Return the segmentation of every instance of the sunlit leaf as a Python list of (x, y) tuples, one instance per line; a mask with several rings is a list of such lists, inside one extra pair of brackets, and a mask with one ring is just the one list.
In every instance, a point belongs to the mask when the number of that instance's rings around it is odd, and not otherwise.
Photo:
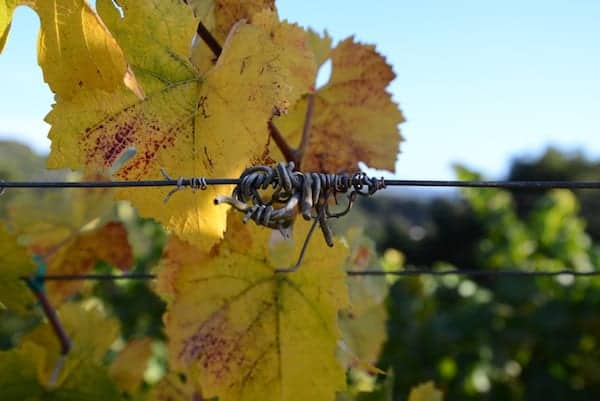
[(109, 368), (109, 375), (119, 386), (122, 390), (132, 394), (141, 384), (143, 380), (145, 371), (152, 353), (152, 338), (140, 338), (129, 341), (113, 361)]
[(324, 32), (323, 36), (312, 30), (308, 28), (307, 33), (309, 37), (309, 44), (311, 49), (314, 54), (317, 67), (321, 67), (330, 57), (331, 50), (332, 46), (332, 39), (327, 32)]
[[(23, 243), (29, 247), (36, 254), (46, 255), (56, 250), (73, 238), (80, 234), (83, 228), (93, 228), (106, 221), (113, 207), (111, 189), (73, 189), (47, 190), (29, 190), (14, 198), (7, 206), (8, 222)], [(52, 176), (60, 180), (68, 177), (62, 174)]]
[[(42, 190), (37, 193), (33, 191), (24, 192), (13, 198), (7, 205), (8, 222), (20, 239), (32, 253), (42, 257), (47, 265), (46, 274), (88, 274), (94, 267), (97, 261), (104, 261), (123, 270), (130, 268), (133, 263), (132, 253), (124, 226), (118, 222), (106, 223), (113, 209), (112, 191), (108, 189), (63, 189), (59, 190)], [(59, 303), (83, 287), (84, 281), (55, 281), (45, 283), (49, 296), (53, 303)], [(65, 178), (63, 174), (58, 174), (59, 179)]]
[(34, 8), (40, 17), (40, 32), (38, 50), (38, 61), (42, 69), (45, 80), (56, 95), (60, 98), (70, 99), (82, 91), (99, 89), (112, 90), (123, 84), (127, 66), (121, 49), (86, 0), (36, 0)]
[[(347, 366), (357, 368), (374, 374), (379, 372), (375, 365), (387, 333), (386, 328), (387, 313), (384, 301), (389, 287), (384, 276), (365, 276), (348, 276), (346, 282), (349, 290), (350, 306), (339, 313), (339, 323), (343, 336), (343, 343), (340, 348), (340, 358)], [(379, 264), (374, 242), (362, 233), (361, 229), (353, 228), (346, 233), (345, 238), (350, 248), (350, 253), (346, 263), (346, 270), (358, 272), (381, 269)]]
[(170, 340), (170, 359), (173, 367), (182, 369), (192, 367), (198, 370), (200, 384), (207, 398), (218, 396), (220, 400), (333, 400), (335, 391), (343, 389), (345, 384), (344, 369), (336, 362), (335, 351), (339, 335), (336, 322), (338, 310), (346, 305), (347, 297), (341, 265), (346, 255), (346, 249), (339, 243), (332, 250), (322, 241), (314, 240), (299, 271), (287, 274), (275, 273), (273, 269), (293, 263), (300, 249), (308, 223), (298, 222), (294, 233), (295, 243), (291, 250), (286, 243), (274, 245), (275, 249), (269, 253), (267, 245), (269, 231), (252, 225), (243, 226), (236, 219), (230, 225), (224, 240), (207, 260), (198, 265), (189, 265), (178, 268), (177, 274), (161, 271), (159, 280), (171, 280), (176, 294), (169, 303), (165, 318), (166, 330)]
[[(131, 269), (133, 262), (133, 254), (127, 238), (127, 231), (121, 223), (111, 222), (95, 230), (81, 233), (64, 244), (47, 259), (48, 274), (83, 274), (90, 273), (98, 261), (103, 261), (123, 270)], [(47, 291), (54, 302), (62, 301), (83, 287), (85, 281), (51, 281), (46, 284)]]
[(342, 350), (341, 356), (348, 366), (364, 370), (370, 373), (379, 373), (375, 365), (383, 344), (386, 339), (387, 332), (386, 328), (387, 312), (384, 304), (373, 305), (370, 309), (365, 310), (363, 314), (357, 315), (353, 315), (349, 313), (341, 313), (339, 321), (340, 328), (343, 334), (344, 345), (345, 349)]
[[(345, 171), (356, 171), (360, 160), (373, 168), (393, 170), (401, 137), (397, 126), (405, 120), (398, 107), (392, 100), (387, 88), (395, 76), (391, 67), (373, 46), (360, 44), (349, 38), (339, 43), (329, 54), (332, 64), (331, 76), (327, 84), (314, 93), (314, 104), (310, 126), (310, 135), (301, 163), (303, 170), (332, 172)], [(276, 125), (292, 146), (300, 145), (308, 104), (307, 96), (294, 107), (289, 115), (276, 119)], [(311, 37), (311, 48), (315, 49), (315, 56), (321, 63), (324, 57), (326, 45), (331, 39), (326, 37), (320, 43), (313, 33)]]
[[(246, 167), (266, 160), (268, 137), (267, 123), (275, 109), (286, 110), (310, 84), (315, 68), (303, 31), (296, 26), (280, 23), (274, 13), (266, 12), (256, 16), (252, 24), (240, 22), (231, 31), (223, 46), (223, 51), (215, 66), (205, 73), (199, 73), (189, 59), (191, 41), (195, 33), (197, 21), (189, 7), (179, 0), (120, 1), (123, 13), (122, 19), (110, 0), (97, 0), (98, 10), (123, 50), (145, 94), (140, 100), (125, 89), (116, 92), (84, 91), (71, 101), (58, 102), (47, 119), (53, 125), (49, 135), (53, 142), (49, 163), (53, 167), (83, 168), (93, 171), (109, 171), (127, 150), (134, 147), (135, 153), (114, 176), (124, 180), (162, 179), (161, 167), (174, 176), (192, 176), (229, 177), (238, 176)], [(142, 215), (155, 218), (182, 238), (207, 249), (220, 238), (225, 228), (227, 207), (214, 207), (213, 200), (216, 195), (230, 189), (212, 187), (200, 194), (182, 190), (172, 196), (167, 206), (163, 204), (165, 189), (122, 189), (118, 196), (132, 201)]]
[[(250, 21), (255, 14), (264, 10), (275, 11), (274, 0), (187, 0), (197, 17), (208, 31), (219, 44), (223, 44), (233, 26), (239, 21)], [(194, 65), (202, 72), (206, 71), (214, 65), (216, 58), (213, 52), (206, 44), (203, 40), (197, 37), (192, 46), (191, 60)]]
[[(98, 363), (102, 361), (112, 343), (117, 339), (119, 332), (119, 326), (117, 320), (107, 316), (100, 306), (92, 300), (91, 302), (77, 303), (67, 303), (58, 308), (58, 315), (65, 330), (72, 343), (72, 349), (67, 356), (65, 367), (62, 369), (63, 373), (68, 373), (69, 369), (77, 369), (77, 365), (84, 359)], [(49, 377), (56, 361), (60, 358), (60, 344), (50, 324), (46, 323), (26, 335), (24, 340), (32, 342), (44, 347), (48, 352), (46, 360), (46, 366), (44, 370)]]
[(0, 0), (0, 52), (2, 51), (6, 43), (11, 23), (12, 15), (17, 4), (17, 0)]
[(265, 10), (276, 11), (275, 0), (185, 0), (191, 7), (197, 18), (202, 22), (205, 27), (217, 41), (222, 44), (228, 36), (230, 31), (236, 23), (243, 20), (250, 21), (255, 14)]
[(21, 312), (34, 300), (28, 288), (20, 278), (20, 276), (31, 276), (35, 271), (35, 267), (30, 255), (18, 243), (15, 237), (9, 234), (0, 223), (0, 307), (12, 309)]

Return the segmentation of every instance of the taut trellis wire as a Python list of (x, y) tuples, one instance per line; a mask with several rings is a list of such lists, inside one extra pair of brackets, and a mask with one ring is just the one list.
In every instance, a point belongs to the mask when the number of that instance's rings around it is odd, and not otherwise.
[[(119, 181), (0, 181), (0, 194), (11, 188), (129, 188), (174, 187), (164, 198), (165, 203), (178, 191), (189, 188), (193, 191), (203, 190), (212, 185), (236, 185), (231, 196), (218, 196), (214, 204), (227, 203), (244, 214), (244, 223), (251, 219), (257, 224), (281, 231), (287, 237), (298, 210), (306, 220), (314, 220), (303, 246), (297, 262), (294, 266), (276, 269), (276, 272), (292, 272), (300, 267), (310, 239), (318, 224), (328, 245), (333, 246), (332, 233), (327, 223), (327, 219), (340, 217), (347, 214), (358, 196), (369, 196), (387, 187), (435, 187), (458, 188), (485, 188), (531, 190), (566, 189), (600, 189), (600, 181), (467, 181), (445, 180), (409, 180), (373, 178), (361, 172), (350, 174), (305, 173), (294, 170), (294, 163), (279, 163), (276, 167), (262, 166), (249, 167), (239, 178), (211, 178), (197, 177), (172, 179), (163, 169), (161, 173), (166, 178), (162, 180)], [(438, 270), (413, 268), (397, 270), (347, 270), (348, 276), (378, 276), (385, 275), (408, 276), (428, 275), (435, 276), (457, 275), (499, 277), (551, 277), (562, 276), (583, 277), (600, 276), (600, 270), (586, 271), (560, 270), (492, 270), (450, 269)], [(43, 275), (34, 277), (37, 281), (153, 279), (156, 275), (144, 273), (133, 273), (122, 275), (98, 274), (76, 275)], [(337, 197), (339, 193), (348, 195), (348, 204), (342, 211), (334, 212), (329, 209), (330, 199), (334, 198), (337, 204)], [(272, 188), (270, 197), (263, 196), (260, 191)], [(20, 277), (26, 281), (32, 277)]]
[[(600, 189), (600, 181), (499, 181), (479, 180), (471, 181), (449, 180), (418, 180), (382, 179), (386, 187), (432, 187), (455, 188), (486, 188), (532, 190), (567, 189)], [(127, 181), (6, 181), (0, 180), (0, 191), (4, 191), (12, 188), (29, 189), (60, 188), (122, 188), (145, 187), (193, 187), (192, 179), (184, 179), (182, 180), (175, 179), (153, 180)], [(203, 178), (207, 186), (217, 185), (237, 185), (242, 181), (238, 178)]]

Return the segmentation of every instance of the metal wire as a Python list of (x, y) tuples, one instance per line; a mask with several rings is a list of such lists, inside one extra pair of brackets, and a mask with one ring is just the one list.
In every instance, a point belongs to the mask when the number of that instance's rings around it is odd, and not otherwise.
[[(156, 278), (156, 274), (146, 273), (131, 273), (129, 274), (122, 274), (118, 275), (108, 274), (85, 274), (63, 275), (37, 275), (33, 277), (37, 280), (44, 281), (73, 281), (96, 280), (100, 281), (111, 280), (127, 280), (150, 279)], [(20, 279), (26, 281), (31, 279), (31, 277), (21, 276)]]
[(404, 269), (402, 270), (393, 270), (389, 271), (383, 270), (347, 270), (346, 273), (350, 276), (383, 276), (387, 275), (404, 276), (447, 276), (451, 275), (474, 276), (501, 277), (553, 277), (560, 276), (587, 277), (600, 276), (600, 270), (596, 271), (580, 271), (566, 270), (554, 271), (540, 270), (536, 271), (522, 270), (486, 270), (464, 269), (448, 269), (442, 270), (420, 269)]
[[(469, 181), (447, 180), (412, 180), (384, 179), (383, 183), (388, 187), (430, 187), (461, 188), (488, 188), (534, 190), (563, 189), (600, 189), (600, 181)], [(55, 181), (0, 181), (0, 190), (14, 188), (104, 188), (159, 187), (182, 186), (187, 187), (193, 185), (196, 179), (175, 180), (109, 181), (81, 181), (77, 182)], [(242, 181), (238, 178), (204, 178), (206, 185), (238, 185)]]

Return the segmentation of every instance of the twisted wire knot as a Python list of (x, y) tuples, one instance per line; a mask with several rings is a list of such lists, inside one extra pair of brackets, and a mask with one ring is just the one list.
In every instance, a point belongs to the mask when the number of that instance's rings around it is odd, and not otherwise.
[[(182, 176), (177, 178), (176, 187), (167, 194), (163, 200), (165, 204), (169, 201), (172, 195), (177, 192), (188, 187), (194, 192), (198, 190), (206, 190), (208, 187), (208, 185), (205, 177), (192, 177), (187, 179)], [(169, 176), (165, 170), (161, 167), (160, 171), (163, 176), (166, 180), (173, 181), (174, 179)]]
[[(341, 217), (349, 212), (358, 196), (369, 196), (381, 189), (385, 188), (385, 181), (381, 178), (368, 177), (363, 171), (351, 174), (304, 173), (294, 170), (295, 166), (293, 162), (277, 164), (274, 168), (267, 166), (258, 166), (250, 167), (242, 173), (239, 184), (235, 188), (230, 196), (218, 196), (215, 200), (216, 204), (226, 203), (244, 214), (243, 222), (251, 220), (257, 224), (281, 231), (284, 236), (289, 237), (289, 229), (293, 223), (297, 214), (300, 213), (304, 219), (318, 222), (328, 245), (333, 247), (333, 234), (327, 222), (328, 219)], [(338, 205), (337, 194), (347, 194), (347, 206), (340, 211), (335, 212), (330, 209), (332, 197)]]

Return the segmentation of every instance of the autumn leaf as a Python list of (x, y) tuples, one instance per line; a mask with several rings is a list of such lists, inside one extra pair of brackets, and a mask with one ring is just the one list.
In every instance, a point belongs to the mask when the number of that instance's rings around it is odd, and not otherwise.
[[(128, 241), (126, 228), (119, 222), (111, 222), (95, 230), (81, 233), (63, 245), (47, 259), (47, 274), (83, 274), (90, 273), (98, 261), (104, 261), (122, 270), (126, 270), (133, 266), (133, 257), (132, 250)], [(84, 281), (54, 281), (46, 283), (46, 289), (53, 304), (61, 303), (68, 297), (81, 289), (84, 285)]]
[(3, 399), (12, 400), (45, 401), (88, 401), (121, 400), (119, 390), (109, 377), (106, 369), (100, 362), (118, 332), (116, 322), (103, 316), (96, 308), (87, 309), (77, 304), (66, 304), (59, 312), (63, 323), (73, 342), (73, 348), (67, 356), (61, 356), (56, 338), (47, 323), (26, 336), (22, 344), (18, 347), (9, 351), (0, 352), (0, 384)]
[(288, 115), (275, 120), (276, 125), (291, 146), (300, 146), (310, 97), (314, 97), (313, 111), (310, 120), (310, 129), (307, 144), (300, 162), (303, 170), (324, 172), (357, 171), (360, 160), (371, 167), (393, 171), (401, 137), (397, 126), (405, 120), (398, 107), (392, 100), (387, 88), (395, 76), (391, 67), (373, 46), (360, 44), (350, 38), (341, 42), (327, 54), (326, 49), (331, 40), (327, 35), (321, 40), (313, 33), (309, 33), (311, 46), (318, 61), (324, 63), (326, 53), (332, 64), (330, 81), (314, 93), (305, 96)]
[(40, 18), (40, 32), (38, 46), (38, 61), (42, 69), (45, 80), (59, 99), (70, 99), (80, 92), (98, 89), (112, 90), (123, 84), (127, 70), (127, 66), (122, 52), (115, 40), (86, 0), (35, 0), (34, 8)]
[(307, 33), (308, 37), (309, 45), (315, 57), (315, 61), (318, 68), (322, 67), (322, 66), (330, 57), (331, 50), (332, 44), (332, 39), (327, 32), (324, 32), (323, 37), (316, 32), (308, 28)]
[[(121, 223), (105, 222), (110, 219), (113, 208), (112, 191), (108, 189), (61, 189), (59, 190), (45, 190), (39, 193), (31, 192), (21, 194), (10, 201), (7, 207), (8, 217), (7, 222), (12, 227), (22, 243), (26, 245), (31, 253), (40, 256), (46, 261), (46, 274), (85, 274), (90, 272), (98, 261), (104, 261), (123, 270), (129, 269), (133, 263), (132, 251), (127, 238), (127, 231)], [(53, 304), (60, 303), (83, 287), (86, 283), (82, 281), (54, 281), (45, 283), (48, 295)]]
[(198, 16), (218, 42), (223, 43), (227, 37), (232, 27), (240, 20), (251, 20), (253, 16), (259, 12), (266, 10), (275, 11), (275, 0), (189, 0), (190, 4)]
[[(346, 281), (349, 289), (351, 311), (353, 315), (361, 315), (374, 306), (382, 304), (387, 296), (389, 285), (384, 276), (367, 275), (348, 276)], [(362, 229), (356, 227), (352, 227), (344, 234), (344, 238), (350, 249), (350, 253), (345, 264), (345, 270), (356, 272), (367, 272), (377, 270), (381, 270), (381, 266), (374, 241), (366, 235)]]
[(346, 305), (347, 298), (342, 265), (347, 252), (341, 243), (331, 249), (322, 241), (313, 240), (302, 266), (297, 272), (286, 274), (273, 272), (275, 268), (292, 264), (297, 256), (309, 224), (302, 221), (296, 223), (294, 247), (290, 249), (287, 243), (278, 243), (270, 252), (268, 246), (269, 232), (253, 225), (242, 226), (236, 218), (230, 224), (224, 240), (213, 252), (211, 256), (200, 264), (191, 264), (178, 268), (176, 276), (163, 267), (158, 280), (170, 280), (175, 291), (171, 292), (164, 321), (168, 335), (171, 365), (177, 369), (197, 368), (199, 383), (206, 398), (218, 396), (221, 401), (240, 400), (333, 400), (335, 392), (345, 387), (344, 368), (336, 362), (335, 351), (339, 335), (336, 322), (338, 310)]
[(17, 0), (0, 0), (0, 52), (2, 51), (6, 43), (12, 19), (12, 15), (17, 4)]
[(58, 98), (71, 98), (80, 91), (97, 89), (112, 90), (126, 82), (135, 90), (136, 86), (127, 70), (127, 66), (121, 50), (100, 19), (85, 0), (0, 0), (0, 52), (4, 46), (7, 38), (13, 11), (17, 5), (27, 5), (36, 11), (40, 20), (40, 31), (38, 43), (38, 62), (42, 68), (44, 78)]
[[(67, 357), (65, 366), (62, 370), (63, 377), (68, 375), (70, 369), (76, 369), (81, 360), (87, 360), (100, 364), (103, 360), (109, 348), (119, 335), (119, 325), (115, 318), (108, 317), (97, 300), (92, 299), (79, 303), (65, 303), (58, 310), (58, 316), (66, 332), (72, 343), (72, 348)], [(36, 343), (48, 352), (43, 371), (46, 377), (50, 377), (55, 364), (62, 356), (59, 342), (50, 324), (46, 323), (38, 327), (24, 336), (24, 341)]]
[[(145, 94), (141, 100), (125, 88), (112, 92), (98, 90), (81, 92), (71, 100), (57, 103), (46, 119), (52, 126), (49, 136), (53, 142), (49, 162), (50, 167), (84, 168), (89, 171), (109, 171), (128, 149), (135, 149), (135, 153), (114, 175), (123, 180), (162, 179), (161, 167), (174, 176), (236, 177), (249, 165), (265, 162), (268, 140), (267, 123), (275, 109), (285, 111), (310, 85), (316, 68), (303, 31), (297, 26), (279, 22), (276, 14), (269, 12), (260, 13), (251, 24), (240, 22), (233, 27), (223, 46), (223, 51), (215, 66), (205, 73), (199, 72), (190, 60), (190, 46), (198, 21), (188, 6), (180, 0), (120, 1), (123, 18), (110, 0), (98, 0), (97, 7), (103, 20), (115, 37)], [(185, 190), (174, 194), (167, 205), (163, 205), (164, 189), (156, 188), (119, 190), (118, 197), (132, 201), (142, 215), (155, 218), (183, 239), (207, 249), (223, 236), (227, 207), (213, 207), (214, 196), (230, 189), (210, 187), (200, 195)]]
[(357, 368), (372, 374), (382, 373), (375, 365), (379, 356), (382, 347), (387, 335), (386, 325), (387, 319), (387, 312), (384, 304), (378, 304), (373, 306), (360, 315), (340, 314), (339, 325), (342, 332), (343, 342), (343, 347), (341, 354), (342, 361), (349, 367)]
[[(243, 20), (250, 21), (254, 15), (261, 11), (266, 10), (275, 11), (274, 0), (186, 0), (203, 26), (218, 43), (224, 43), (230, 31), (236, 23)], [(191, 60), (198, 70), (202, 72), (206, 71), (214, 65), (216, 58), (214, 51), (201, 38), (197, 36), (192, 45)]]
[[(369, 373), (381, 373), (374, 365), (377, 361), (381, 349), (386, 338), (387, 330), (386, 331), (387, 311), (384, 301), (388, 290), (388, 284), (383, 276), (363, 275), (365, 276), (347, 276), (346, 283), (349, 289), (350, 305), (339, 312), (339, 323), (343, 338), (343, 343), (340, 350), (340, 358), (347, 366), (360, 369)], [(358, 228), (352, 228), (343, 236), (350, 246), (350, 253), (345, 264), (345, 270), (357, 272), (362, 272), (380, 269), (374, 242), (369, 238)]]
[(41, 379), (38, 373), (38, 369), (43, 366), (46, 355), (46, 351), (41, 347), (35, 344), (27, 342), (16, 349), (0, 352), (0, 383), (3, 399), (10, 400), (45, 401), (103, 401), (107, 400), (116, 401), (121, 400), (118, 390), (114, 384), (103, 370), (94, 365), (84, 362), (77, 369), (72, 371), (58, 387), (50, 385)]
[(206, 250), (197, 248), (190, 245), (176, 236), (171, 236), (165, 245), (163, 252), (163, 257), (160, 262), (158, 269), (160, 273), (161, 279), (154, 282), (154, 290), (162, 296), (167, 302), (171, 302), (178, 294), (178, 289), (176, 285), (176, 278), (180, 275), (180, 271), (187, 266), (200, 265), (211, 256)]
[(109, 375), (119, 386), (124, 391), (133, 394), (141, 384), (143, 380), (145, 371), (152, 353), (152, 338), (138, 338), (129, 341), (112, 362), (109, 368)]
[(0, 223), (0, 272), (1, 276), (0, 283), (0, 307), (14, 310), (20, 312), (24, 312), (26, 307), (34, 300), (29, 290), (20, 278), (20, 276), (31, 276), (35, 271), (35, 266), (26, 250), (18, 244), (16, 237), (9, 234), (4, 228)]
[(408, 401), (443, 401), (443, 393), (439, 390), (436, 389), (434, 383), (430, 381), (419, 385), (411, 389), (409, 396)]
[[(8, 223), (20, 240), (31, 249), (33, 253), (45, 256), (56, 251), (62, 246), (81, 233), (84, 228), (91, 229), (104, 223), (110, 215), (114, 205), (112, 201), (112, 189), (67, 189), (53, 190), (45, 189), (37, 191), (33, 190), (20, 194), (11, 200), (7, 206)], [(60, 173), (51, 175), (58, 180), (71, 178)]]

